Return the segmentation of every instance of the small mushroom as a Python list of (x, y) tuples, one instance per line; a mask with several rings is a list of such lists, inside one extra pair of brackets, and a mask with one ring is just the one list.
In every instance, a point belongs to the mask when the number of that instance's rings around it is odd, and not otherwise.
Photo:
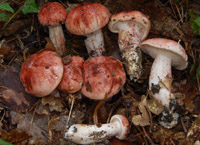
[(50, 93), (54, 91), (54, 90), (59, 84), (61, 80), (63, 73), (63, 64), (62, 60), (55, 52), (51, 51), (46, 51), (44, 50), (30, 56), (22, 65), (20, 75), (20, 79), (24, 86), (26, 91), (31, 94), (38, 97), (41, 97), (49, 95)]
[(121, 115), (115, 115), (111, 117), (110, 123), (104, 124), (93, 125), (79, 124), (72, 125), (67, 131), (65, 134), (64, 138), (78, 144), (89, 144), (98, 142), (102, 142), (102, 141), (110, 138), (115, 136), (117, 138), (121, 140), (125, 139), (128, 134), (129, 130), (129, 122), (127, 118), (125, 116)]
[(108, 22), (109, 21), (110, 13), (108, 9), (105, 6), (98, 3), (94, 3), (90, 4), (87, 4), (75, 7), (71, 9), (67, 15), (65, 25), (68, 31), (72, 33), (73, 34), (79, 35), (83, 35), (87, 37), (87, 39), (85, 41), (85, 45), (90, 56), (101, 56), (105, 51), (104, 44), (104, 40), (101, 28), (105, 26)]
[(49, 30), (49, 35), (50, 39), (54, 45), (55, 48), (57, 53), (62, 56), (62, 55), (66, 53), (65, 39), (61, 24), (60, 23), (64, 22), (66, 18), (67, 13), (65, 8), (60, 3), (56, 2), (50, 2), (46, 4), (40, 9), (40, 10), (38, 14), (38, 19), (41, 24), (45, 26), (48, 26)]
[(183, 47), (178, 43), (172, 40), (161, 38), (154, 38), (143, 41), (140, 45), (140, 48), (146, 53), (148, 54), (155, 59), (152, 66), (149, 81), (149, 89), (153, 92), (153, 96), (159, 101), (167, 108), (162, 114), (161, 121), (160, 119), (160, 124), (167, 128), (171, 128), (175, 126), (177, 124), (178, 120), (178, 113), (176, 112), (177, 104), (174, 96), (172, 92), (171, 93), (172, 87), (171, 85), (172, 81), (172, 75), (171, 66), (179, 70), (182, 70), (186, 68), (188, 63), (188, 61), (187, 63), (188, 57)]
[(81, 91), (83, 95), (91, 99), (97, 100), (101, 100), (105, 99), (105, 95), (108, 98), (118, 93), (123, 85), (125, 84), (126, 79), (126, 75), (121, 62), (115, 58), (111, 56), (107, 57), (108, 56), (101, 56), (99, 57), (92, 57), (85, 61), (84, 66), (83, 64), (84, 78), (84, 84)]
[(70, 57), (66, 57), (63, 59), (64, 63), (64, 71), (63, 76), (58, 88), (62, 91), (68, 93), (74, 93), (78, 91), (82, 88), (83, 80), (83, 65), (84, 61), (82, 57), (76, 56), (68, 56)]
[(146, 38), (149, 32), (150, 28), (150, 22), (148, 18), (142, 13), (138, 11), (132, 11), (128, 12), (122, 12), (112, 15), (108, 27), (112, 33), (119, 33), (118, 38), (118, 43), (122, 56), (123, 60), (124, 58), (126, 70), (128, 74), (130, 77), (130, 79), (136, 81), (140, 76), (142, 72), (142, 67), (141, 63), (142, 61), (141, 50), (137, 47), (140, 43), (142, 41)]

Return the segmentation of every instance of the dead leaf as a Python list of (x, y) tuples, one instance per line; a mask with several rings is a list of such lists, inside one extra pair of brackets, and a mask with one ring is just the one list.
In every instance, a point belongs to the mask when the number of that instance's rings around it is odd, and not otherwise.
[(23, 30), (27, 27), (31, 25), (32, 21), (31, 19), (24, 19), (22, 20), (16, 20), (12, 22), (14, 23), (9, 24), (6, 28), (6, 29), (2, 31), (2, 35), (1, 33), (0, 36), (3, 35), (4, 36), (8, 36), (16, 34), (18, 31)]
[(46, 43), (45, 48), (44, 46), (44, 50), (50, 50), (55, 51), (56, 49), (54, 46), (54, 45), (51, 40), (47, 37), (45, 37)]
[(51, 113), (53, 111), (62, 112), (62, 108), (64, 107), (62, 101), (63, 100), (59, 97), (55, 97), (54, 95), (48, 95), (50, 96), (43, 97), (42, 100), (42, 104), (44, 105), (48, 105)]
[(25, 132), (29, 135), (32, 136), (32, 141), (37, 142), (43, 142), (43, 144), (47, 143), (48, 130), (48, 126), (49, 116), (43, 115), (39, 115), (35, 113), (35, 114), (32, 112), (26, 112), (26, 114), (18, 113), (14, 111), (12, 111), (10, 112), (11, 120), (12, 124), (16, 124), (17, 126), (16, 130), (19, 131)]
[(20, 143), (24, 141), (29, 139), (30, 138), (30, 134), (29, 136), (28, 134), (24, 132), (20, 132), (16, 130), (11, 130), (10, 132), (4, 131), (6, 130), (2, 130), (0, 131), (1, 135), (1, 139), (13, 144)]
[(152, 97), (151, 99), (147, 100), (147, 102), (146, 106), (149, 110), (151, 112), (157, 115), (159, 115), (164, 109), (163, 105), (155, 99)]
[(59, 115), (61, 116), (54, 115), (49, 122), (48, 127), (49, 130), (61, 131), (62, 132), (65, 130), (66, 124), (68, 117), (69, 116), (63, 115)]
[(191, 137), (189, 138), (194, 137), (196, 138), (200, 133), (200, 115), (198, 115), (196, 119), (193, 123), (189, 130), (188, 129), (187, 137)]
[(24, 88), (21, 82), (20, 81), (19, 72), (17, 69), (17, 68), (10, 66), (12, 67), (7, 66), (1, 73), (0, 71), (0, 91), (2, 92), (1, 97), (7, 106), (13, 110), (20, 112), (24, 112), (34, 105), (33, 104), (37, 101), (37, 98), (25, 92)]
[(138, 106), (138, 107), (140, 111), (142, 114), (140, 115), (133, 116), (132, 119), (133, 124), (137, 125), (144, 126), (150, 125), (150, 118), (148, 112), (146, 108), (147, 103), (145, 95), (144, 97), (143, 95), (141, 101)]

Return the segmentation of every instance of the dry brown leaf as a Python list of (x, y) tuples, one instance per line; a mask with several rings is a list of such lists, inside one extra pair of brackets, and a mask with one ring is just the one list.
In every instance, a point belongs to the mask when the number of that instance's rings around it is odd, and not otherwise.
[(56, 49), (54, 46), (54, 45), (51, 40), (47, 37), (45, 37), (45, 39), (47, 42), (45, 46), (44, 50), (50, 50), (55, 51)]
[(196, 138), (200, 133), (200, 114), (199, 114), (196, 119), (193, 123), (189, 130), (188, 129), (187, 137), (195, 137)]
[[(64, 107), (62, 101), (63, 100), (59, 97), (55, 97), (55, 95), (48, 95), (50, 96), (43, 97), (42, 100), (42, 104), (44, 105), (48, 105), (49, 107), (50, 112), (54, 111), (61, 112), (62, 112), (62, 108)], [(59, 93), (58, 91), (57, 93)]]
[(7, 67), (1, 72), (0, 73), (0, 85), (1, 97), (3, 101), (7, 106), (13, 110), (20, 112), (24, 112), (34, 105), (33, 104), (37, 101), (37, 98), (25, 92), (24, 88), (21, 82), (20, 81), (19, 72), (17, 69), (17, 68), (10, 66), (12, 67)]
[(32, 141), (37, 142), (38, 142), (42, 141), (44, 145), (47, 141), (48, 131), (48, 125), (49, 117), (45, 115), (39, 115), (35, 113), (35, 114), (32, 112), (26, 112), (26, 114), (18, 113), (14, 111), (11, 111), (10, 113), (12, 124), (16, 124), (17, 126), (16, 130), (20, 131), (25, 132), (30, 135), (32, 136)]
[(164, 109), (163, 105), (155, 99), (152, 97), (151, 99), (147, 100), (147, 102), (146, 106), (149, 110), (151, 112), (157, 115), (159, 115)]
[(43, 115), (41, 114), (45, 115), (49, 115), (49, 110), (48, 106), (44, 106), (41, 102), (42, 101), (40, 101), (35, 108), (35, 112), (40, 115)]
[(150, 118), (148, 112), (146, 108), (147, 103), (146, 98), (146, 96), (142, 96), (141, 102), (139, 103), (138, 107), (141, 113), (141, 115), (137, 115), (132, 117), (132, 120), (133, 124), (137, 125), (144, 126), (150, 125)]
[(3, 56), (8, 55), (10, 51), (11, 47), (7, 44), (5, 39), (2, 39), (0, 42), (0, 54)]
[(15, 143), (20, 143), (24, 141), (29, 139), (30, 138), (30, 134), (29, 136), (28, 134), (24, 132), (20, 132), (16, 130), (11, 130), (10, 132), (4, 131), (6, 130), (2, 130), (0, 131), (1, 135), (1, 139), (6, 141), (10, 143), (17, 144)]
[(68, 117), (69, 116), (61, 115), (60, 116), (54, 115), (49, 122), (48, 127), (49, 130), (61, 131), (61, 132), (65, 130), (66, 124)]

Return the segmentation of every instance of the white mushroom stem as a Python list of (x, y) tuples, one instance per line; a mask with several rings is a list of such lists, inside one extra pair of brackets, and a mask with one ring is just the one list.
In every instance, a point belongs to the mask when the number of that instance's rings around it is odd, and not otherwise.
[(56, 51), (59, 55), (63, 56), (62, 55), (66, 53), (65, 39), (64, 34), (62, 28), (62, 26), (61, 25), (57, 25), (55, 26), (49, 26), (49, 35), (50, 39), (54, 45), (55, 49), (56, 47)]
[(100, 29), (92, 33), (85, 35), (87, 38), (85, 41), (85, 45), (87, 49), (89, 55), (94, 57), (98, 56), (102, 56), (105, 50), (104, 44), (104, 40), (102, 30)]
[(120, 23), (119, 28), (119, 33), (118, 42), (122, 55), (123, 60), (124, 58), (126, 70), (129, 75), (131, 80), (135, 80), (136, 81), (140, 76), (142, 72), (142, 64), (141, 66), (142, 59), (141, 52), (140, 48), (137, 47), (141, 41), (142, 37), (143, 34), (141, 30), (142, 28), (141, 26), (136, 24), (132, 22), (128, 22), (130, 23)]
[(154, 97), (161, 102), (164, 106), (169, 107), (169, 103), (171, 99), (174, 99), (174, 95), (171, 92), (171, 83), (172, 79), (171, 66), (171, 58), (167, 57), (169, 56), (161, 55), (157, 55), (153, 63), (151, 70), (149, 82), (149, 89), (152, 90), (153, 90), (154, 87), (159, 86), (160, 86), (159, 92), (154, 94)]
[(106, 124), (94, 125), (76, 124), (71, 126), (65, 134), (64, 138), (78, 144), (89, 144), (97, 142), (100, 142), (106, 139), (108, 139), (115, 136), (116, 137), (119, 139), (124, 139), (126, 136), (128, 132), (129, 127), (129, 123), (127, 119), (124, 116), (120, 115), (114, 115), (111, 119), (110, 123)]

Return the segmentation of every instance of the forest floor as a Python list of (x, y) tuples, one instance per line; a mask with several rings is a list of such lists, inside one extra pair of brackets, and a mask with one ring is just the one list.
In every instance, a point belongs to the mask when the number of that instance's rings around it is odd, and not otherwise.
[[(83, 96), (80, 92), (72, 94), (60, 93), (59, 97), (53, 94), (42, 98), (32, 96), (26, 92), (19, 78), (20, 70), (22, 63), (31, 55), (43, 49), (54, 49), (48, 37), (48, 28), (41, 25), (38, 20), (37, 13), (25, 14), (20, 12), (3, 28), (7, 21), (0, 21), (0, 133), (1, 139), (13, 144), (34, 144), (71, 145), (75, 144), (69, 141), (64, 140), (63, 136), (65, 131), (66, 125), (70, 126), (77, 123), (94, 124), (93, 118), (96, 114), (98, 118), (98, 123), (107, 123), (113, 114), (121, 114), (127, 117), (130, 123), (130, 130), (126, 140), (120, 141), (115, 138), (109, 139), (97, 144), (101, 145), (105, 144), (126, 145), (160, 145), (158, 144), (167, 145), (189, 145), (200, 145), (200, 96), (199, 75), (200, 71), (199, 66), (200, 38), (200, 24), (194, 28), (199, 32), (195, 33), (191, 26), (195, 17), (200, 16), (200, 1), (194, 0), (95, 0), (76, 0), (60, 1), (67, 9), (72, 4), (82, 4), (92, 2), (100, 3), (106, 6), (112, 14), (124, 11), (138, 10), (145, 14), (149, 19), (151, 23), (151, 28), (147, 39), (152, 38), (165, 38), (174, 40), (180, 43), (184, 48), (188, 56), (188, 67), (182, 71), (172, 68), (173, 79), (172, 86), (177, 101), (180, 106), (180, 115), (178, 123), (174, 128), (167, 129), (158, 124), (159, 114), (154, 111), (160, 109), (159, 104), (151, 97), (151, 93), (148, 89), (149, 75), (153, 60), (148, 54), (142, 54), (143, 60), (143, 74), (137, 82), (131, 81), (128, 76), (126, 83), (119, 93), (108, 100), (101, 102), (101, 107), (96, 113), (94, 111), (100, 101), (91, 100)], [(89, 57), (84, 44), (85, 37), (73, 35), (68, 32), (63, 23), (63, 28), (66, 41), (67, 53), (70, 55), (78, 55), (82, 57), (86, 60)], [(103, 29), (106, 51), (106, 55), (111, 55), (120, 59), (121, 57), (117, 41), (119, 35), (109, 31), (107, 24)], [(25, 0), (9, 0), (8, 2), (15, 12), (24, 4)], [(39, 8), (45, 3), (45, 0), (37, 0), (36, 2)], [(12, 17), (12, 13), (7, 13)]]

